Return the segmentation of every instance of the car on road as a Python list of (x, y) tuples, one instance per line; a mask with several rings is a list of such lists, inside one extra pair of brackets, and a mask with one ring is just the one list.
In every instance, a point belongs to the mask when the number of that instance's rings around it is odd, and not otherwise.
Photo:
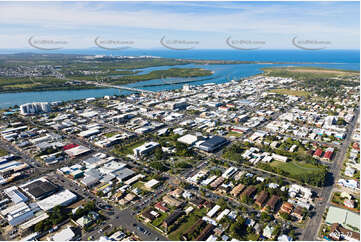
[(139, 231), (144, 233), (145, 232), (143, 228), (139, 226), (137, 226), (137, 228)]

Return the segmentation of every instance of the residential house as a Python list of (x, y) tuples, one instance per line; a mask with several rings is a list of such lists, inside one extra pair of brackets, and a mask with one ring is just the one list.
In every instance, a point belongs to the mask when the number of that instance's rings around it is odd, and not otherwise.
[(213, 230), (215, 226), (211, 224), (207, 224), (207, 225), (200, 233), (195, 239), (195, 241), (204, 241), (207, 237), (208, 239), (208, 237)]
[(166, 195), (162, 198), (163, 202), (164, 202), (168, 205), (174, 207), (178, 207), (182, 205), (182, 202), (175, 198), (169, 195)]
[(154, 207), (158, 210), (165, 213), (168, 211), (168, 208), (164, 206), (163, 206), (161, 202), (159, 202), (155, 204)]
[(148, 223), (154, 220), (155, 218), (155, 216), (151, 213), (152, 209), (150, 208), (149, 208), (145, 210), (141, 213), (141, 216), (144, 220), (147, 224)]
[(298, 220), (302, 220), (304, 216), (303, 213), (304, 215), (303, 211), (303, 208), (299, 206), (295, 206), (297, 207), (295, 208), (291, 215), (297, 218)]
[(248, 187), (243, 191), (241, 195), (240, 194), (241, 199), (243, 199), (247, 197), (252, 197), (253, 195), (256, 191), (256, 187), (254, 186), (250, 186)]
[(174, 212), (165, 219), (162, 224), (165, 229), (167, 230), (169, 226), (170, 226), (176, 222), (178, 218), (180, 218), (183, 214), (184, 216), (184, 211), (180, 210), (177, 210)]
[(316, 149), (316, 150), (313, 155), (314, 158), (320, 158), (323, 152), (322, 149), (318, 149), (320, 148)]
[(202, 199), (198, 197), (193, 197), (189, 202), (191, 203), (189, 204), (196, 206), (197, 208), (201, 208), (203, 205), (205, 201), (205, 200)]
[(281, 212), (289, 214), (292, 212), (293, 206), (291, 203), (287, 202), (283, 202), (283, 203), (281, 207), (279, 212)]
[(171, 196), (178, 198), (180, 198), (183, 192), (183, 190), (179, 188), (178, 188), (174, 190), (169, 193)]
[(238, 195), (239, 194), (244, 190), (245, 186), (244, 184), (238, 184), (238, 185), (234, 187), (230, 193), (232, 196), (237, 197)]
[(255, 204), (259, 206), (261, 208), (263, 207), (268, 198), (268, 193), (265, 191), (261, 191), (261, 194), (260, 192), (257, 196), (256, 194), (256, 199)]
[(263, 236), (269, 239), (271, 239), (273, 237), (272, 234), (274, 230), (274, 227), (273, 227), (269, 225), (267, 225), (263, 230)]
[(275, 195), (272, 195), (272, 196), (267, 203), (266, 206), (270, 211), (274, 211), (279, 200), (280, 200), (279, 196)]
[(360, 233), (355, 232), (342, 227), (342, 225), (337, 223), (333, 223), (335, 224), (332, 224), (330, 232), (328, 236), (331, 239), (337, 241), (343, 240), (348, 241), (360, 241)]

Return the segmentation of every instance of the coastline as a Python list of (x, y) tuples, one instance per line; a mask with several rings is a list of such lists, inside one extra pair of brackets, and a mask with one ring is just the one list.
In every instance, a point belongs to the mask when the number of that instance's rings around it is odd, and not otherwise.
[[(132, 92), (126, 91), (120, 91), (117, 89), (93, 86), (79, 87), (81, 86), (74, 86), (74, 88), (63, 88), (59, 87), (55, 88), (39, 89), (15, 91), (0, 92), (0, 108), (5, 109), (10, 108), (23, 103), (40, 101), (44, 102), (61, 101), (80, 100), (89, 97), (100, 97), (108, 95), (128, 95)], [(217, 81), (210, 81), (218, 84), (228, 82), (232, 79), (235, 80), (240, 80), (264, 74), (264, 69), (270, 68), (275, 69), (283, 68), (280, 66), (268, 67), (255, 69), (260, 73), (250, 72), (239, 72), (247, 74), (245, 76), (239, 75), (236, 77), (229, 76), (224, 73), (216, 77), (212, 77), (196, 80), (181, 81), (172, 83), (153, 83), (139, 85), (133, 87), (140, 88), (150, 88), (154, 87), (155, 90), (151, 90), (156, 92), (168, 90), (176, 90), (182, 88), (178, 85), (189, 83), (197, 83), (194, 85), (202, 85), (204, 81), (215, 79)], [(302, 66), (298, 68), (333, 70), (333, 68), (326, 68)], [(336, 69), (335, 70), (347, 73), (358, 73), (357, 71)], [(175, 84), (174, 88), (170, 87)], [(290, 68), (289, 66), (285, 66), (286, 68)], [(129, 84), (138, 82), (130, 82)], [(79, 91), (75, 93), (71, 91)], [(291, 68), (297, 68), (296, 66)]]
[[(13, 93), (35, 92), (54, 91), (79, 90), (104, 89), (106, 88), (94, 86), (83, 86), (85, 87), (77, 86), (67, 87), (46, 87), (46, 89), (42, 88), (35, 88), (12, 90), (5, 90), (0, 91), (0, 94)], [(261, 74), (270, 69), (284, 69), (288, 68), (301, 69), (307, 69), (320, 70), (335, 71), (351, 73), (359, 73), (359, 71), (342, 69), (305, 66), (277, 66), (273, 67), (271, 66), (269, 67), (258, 68), (262, 72), (256, 75)], [(215, 70), (210, 70), (211, 74), (206, 79), (196, 80), (183, 81), (171, 83), (147, 84), (138, 87), (148, 87), (165, 86), (186, 83), (190, 83), (212, 79), (211, 75), (215, 74)], [(234, 64), (245, 64), (270, 65), (285, 64), (287, 63), (267, 62), (269, 63), (263, 62), (259, 62), (255, 63), (231, 63)], [(132, 84), (140, 82), (156, 80), (157, 79), (147, 79), (145, 80), (140, 80), (138, 81), (134, 80), (130, 80), (121, 84), (114, 84), (120, 86), (125, 85)], [(307, 63), (308, 64), (337, 64), (335, 63), (318, 63)], [(292, 64), (302, 65), (306, 63), (296, 63), (296, 62)], [(221, 63), (213, 64), (213, 63), (209, 65), (218, 65)], [(202, 77), (206, 77), (201, 75), (194, 78)], [(181, 77), (168, 77), (171, 78), (183, 78)], [(243, 77), (244, 78), (248, 78), (253, 76), (249, 76)], [(206, 70), (205, 68), (199, 68), (202, 70)], [(224, 65), (231, 65), (228, 63)]]

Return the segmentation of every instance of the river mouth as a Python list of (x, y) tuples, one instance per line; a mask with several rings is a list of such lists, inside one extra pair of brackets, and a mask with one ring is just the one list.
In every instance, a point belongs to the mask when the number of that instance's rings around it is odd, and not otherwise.
[[(213, 72), (211, 76), (192, 78), (169, 78), (149, 80), (126, 84), (123, 86), (153, 91), (161, 91), (179, 89), (185, 84), (196, 85), (201, 85), (209, 83), (214, 83), (218, 84), (249, 77), (262, 73), (261, 68), (268, 67), (275, 67), (290, 66), (286, 64), (213, 64), (189, 64), (185, 65), (179, 65), (183, 68), (202, 68)], [(133, 92), (110, 88), (105, 88), (103, 89), (92, 89), (70, 90), (36, 91), (8, 93), (0, 93), (0, 109), (3, 109), (11, 107), (15, 105), (19, 105), (30, 102), (41, 102), (66, 101), (83, 99), (91, 97), (97, 97), (97, 98), (109, 95), (128, 95)], [(326, 64), (293, 64), (292, 66), (307, 66), (344, 69), (357, 70), (359, 67), (359, 63), (330, 63)], [(159, 70), (173, 68), (175, 66), (159, 66), (157, 67), (152, 67), (133, 70), (135, 71), (140, 70), (136, 75), (143, 73), (148, 73), (154, 70)]]

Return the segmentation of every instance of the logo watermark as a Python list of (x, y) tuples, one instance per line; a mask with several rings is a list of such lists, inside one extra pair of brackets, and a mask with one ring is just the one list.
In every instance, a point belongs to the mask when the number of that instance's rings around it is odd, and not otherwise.
[(31, 36), (28, 40), (28, 44), (32, 47), (41, 50), (56, 50), (63, 49), (65, 45), (69, 44), (68, 43), (67, 41), (61, 40), (56, 40), (44, 38), (36, 38), (35, 36)]
[(200, 42), (199, 41), (185, 40), (168, 40), (167, 41), (166, 36), (163, 36), (160, 41), (160, 44), (164, 47), (173, 50), (187, 50), (194, 49), (197, 44), (198, 46)]
[(99, 35), (98, 37), (96, 37), (94, 41), (95, 45), (101, 48), (108, 50), (122, 50), (126, 49), (131, 48), (130, 46), (135, 44), (135, 42), (134, 41), (124, 40), (102, 40)]
[(230, 35), (226, 40), (226, 44), (230, 47), (234, 49), (243, 50), (256, 50), (261, 48), (261, 46), (266, 45), (266, 41), (250, 40), (232, 39), (232, 37)]
[(296, 47), (300, 49), (307, 50), (320, 50), (328, 48), (326, 47), (330, 45), (331, 45), (331, 41), (310, 40), (306, 39), (307, 40), (299, 40), (297, 36), (295, 36), (292, 40), (292, 44)]

